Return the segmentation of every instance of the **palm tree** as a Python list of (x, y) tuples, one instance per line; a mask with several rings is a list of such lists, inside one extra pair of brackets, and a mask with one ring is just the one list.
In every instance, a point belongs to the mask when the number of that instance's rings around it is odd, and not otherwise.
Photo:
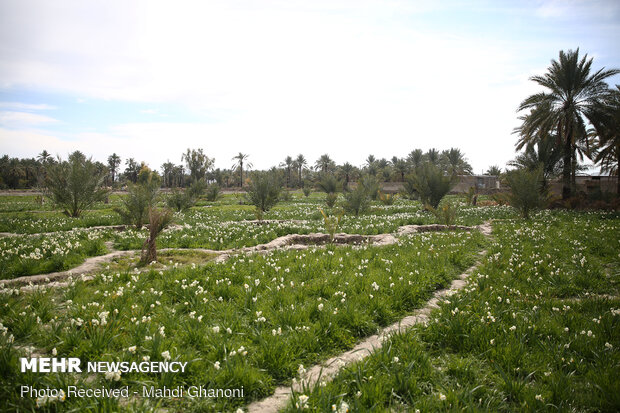
[(114, 184), (116, 175), (116, 173), (121, 163), (121, 158), (116, 154), (114, 153), (108, 157), (108, 167), (112, 177), (112, 184)]
[(547, 180), (552, 177), (559, 175), (563, 169), (562, 152), (562, 147), (556, 145), (557, 140), (553, 135), (548, 137), (527, 145), (524, 152), (517, 155), (515, 159), (507, 164), (521, 169), (526, 169), (530, 171), (535, 171), (539, 168), (542, 168), (543, 184), (543, 188), (546, 188)]
[(236, 163), (231, 167), (234, 169), (239, 169), (240, 175), (240, 187), (243, 187), (243, 167), (245, 161), (245, 163), (247, 168), (253, 167), (252, 166), (252, 164), (246, 161), (248, 160), (249, 154), (244, 154), (240, 152), (236, 156), (232, 158), (232, 160), (236, 160)]
[(162, 173), (163, 177), (164, 187), (172, 187), (172, 180), (174, 172), (175, 165), (171, 162), (168, 159), (167, 162), (166, 162), (161, 165)]
[(415, 149), (409, 153), (408, 158), (407, 156), (407, 161), (413, 168), (417, 170), (422, 164), (424, 159), (424, 155), (421, 149)]
[(432, 148), (428, 150), (428, 151), (425, 155), (426, 161), (436, 166), (439, 160), (439, 151), (434, 148)]
[(287, 156), (284, 161), (279, 165), (286, 168), (287, 174), (287, 181), (286, 186), (290, 188), (291, 169), (292, 171), (293, 164), (294, 162), (291, 156)]
[(497, 176), (501, 175), (501, 169), (500, 167), (496, 165), (493, 165), (489, 167), (486, 172), (486, 175), (493, 176)]
[(340, 166), (340, 172), (343, 177), (344, 177), (345, 183), (345, 188), (349, 189), (348, 188), (349, 182), (352, 174), (354, 173), (355, 169), (353, 165), (348, 162), (347, 162)]
[(335, 168), (335, 162), (330, 158), (328, 154), (325, 154), (320, 156), (320, 158), (316, 161), (315, 166), (316, 169), (324, 173), (329, 171), (330, 170)]
[(302, 174), (303, 168), (307, 166), (307, 161), (303, 154), (299, 154), (295, 160), (296, 166), (298, 169), (298, 173), (299, 183), (301, 187), (303, 185)]
[(38, 155), (37, 160), (40, 162), (45, 165), (48, 162), (52, 159), (51, 154), (45, 150), (44, 150)]
[(457, 148), (452, 148), (442, 152), (442, 160), (445, 165), (446, 172), (450, 175), (454, 177), (458, 175), (472, 175), (472, 167), (467, 161), (462, 152)]
[(394, 169), (400, 176), (400, 181), (404, 183), (406, 173), (408, 172), (408, 166), (406, 161), (395, 156), (395, 157), (392, 158), (392, 165)]
[(601, 172), (606, 172), (618, 176), (617, 183), (617, 194), (620, 194), (620, 85), (616, 85), (616, 88), (608, 96), (604, 110), (601, 115), (594, 121), (595, 133), (598, 138), (596, 146), (596, 151), (595, 162), (601, 164)]
[[(579, 56), (579, 50), (559, 51), (559, 61), (553, 60), (546, 74), (539, 76), (532, 76), (531, 80), (544, 87), (547, 91), (531, 95), (520, 104), (518, 111), (530, 110), (529, 126), (539, 130), (546, 131), (550, 134), (554, 130), (563, 149), (562, 194), (563, 199), (570, 197), (572, 192), (571, 183), (571, 174), (573, 163), (575, 159), (575, 148), (578, 141), (586, 138), (586, 130), (585, 119), (591, 122), (595, 117), (609, 89), (604, 80), (609, 77), (620, 73), (617, 69), (604, 70), (600, 69), (591, 75), (592, 59), (587, 60), (587, 53), (580, 61)], [(527, 137), (530, 130), (526, 129), (522, 131), (518, 127), (517, 132), (526, 133), (521, 137)], [(535, 138), (541, 134), (532, 134), (528, 137)]]

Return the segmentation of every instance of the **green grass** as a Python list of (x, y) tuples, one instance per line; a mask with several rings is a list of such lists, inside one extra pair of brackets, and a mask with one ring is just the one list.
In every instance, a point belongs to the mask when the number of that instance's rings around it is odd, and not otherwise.
[[(479, 411), (618, 411), (620, 407), (620, 382), (617, 378), (620, 364), (620, 322), (619, 273), (620, 221), (608, 219), (610, 214), (555, 214), (543, 213), (533, 222), (512, 221), (495, 224), (495, 242), (491, 245), (486, 259), (463, 292), (452, 297), (433, 313), (428, 326), (418, 326), (407, 333), (395, 335), (380, 349), (367, 358), (344, 369), (333, 382), (306, 389), (308, 407), (324, 412), (345, 401), (355, 411)], [(295, 411), (294, 400), (287, 410)]]
[[(481, 234), (464, 232), (424, 234), (407, 237), (398, 245), (383, 247), (335, 247), (298, 252), (294, 251), (234, 258), (223, 264), (208, 263), (203, 266), (188, 266), (144, 273), (107, 271), (90, 282), (76, 281), (66, 288), (15, 295), (6, 290), (0, 296), (0, 321), (14, 337), (14, 343), (5, 343), (1, 351), (10, 356), (0, 369), (9, 372), (1, 386), (10, 402), (28, 409), (33, 400), (17, 398), (12, 390), (18, 383), (29, 382), (43, 387), (61, 379), (72, 381), (81, 379), (64, 375), (23, 375), (16, 372), (15, 358), (29, 345), (48, 355), (54, 347), (59, 354), (90, 360), (140, 360), (145, 356), (160, 361), (162, 351), (169, 351), (173, 358), (190, 362), (189, 373), (170, 375), (126, 374), (118, 384), (136, 387), (141, 382), (172, 385), (201, 383), (211, 387), (244, 387), (246, 398), (238, 404), (267, 396), (277, 384), (288, 383), (295, 375), (299, 364), (309, 365), (352, 346), (357, 341), (421, 305), (435, 289), (445, 285), (473, 262), (474, 255), (484, 242)], [(78, 400), (67, 400), (62, 408), (77, 408), (82, 406)], [(106, 380), (98, 376), (89, 386), (103, 385)], [(217, 401), (216, 409), (226, 408), (225, 401)], [(102, 325), (102, 312), (107, 312), (106, 324)], [(136, 345), (135, 353), (126, 350)]]

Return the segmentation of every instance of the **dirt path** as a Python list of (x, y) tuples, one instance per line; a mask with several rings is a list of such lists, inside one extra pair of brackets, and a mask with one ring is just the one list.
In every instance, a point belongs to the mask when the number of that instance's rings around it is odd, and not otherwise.
[[(478, 261), (455, 279), (447, 288), (436, 291), (426, 305), (412, 314), (385, 328), (378, 334), (368, 337), (359, 343), (352, 349), (321, 363), (308, 368), (305, 376), (291, 387), (281, 386), (276, 388), (274, 394), (262, 400), (251, 403), (246, 410), (251, 413), (263, 413), (276, 412), (286, 406), (294, 390), (296, 392), (302, 391), (304, 386), (311, 387), (319, 381), (328, 381), (333, 379), (344, 365), (360, 360), (371, 354), (373, 350), (381, 347), (386, 339), (392, 334), (403, 331), (417, 324), (427, 322), (432, 310), (438, 307), (440, 300), (453, 294), (465, 287), (467, 278), (479, 265), (488, 250), (484, 250), (479, 253)], [(488, 238), (492, 232), (492, 225), (488, 222), (477, 227)], [(429, 225), (425, 228), (410, 228), (406, 231), (419, 232), (430, 231)]]

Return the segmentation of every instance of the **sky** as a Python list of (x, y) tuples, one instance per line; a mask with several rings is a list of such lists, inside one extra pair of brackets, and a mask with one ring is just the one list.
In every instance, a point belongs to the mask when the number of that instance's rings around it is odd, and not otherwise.
[[(0, 155), (35, 157), (43, 150), (63, 157), (77, 149), (104, 163), (114, 151), (125, 161), (130, 156), (157, 169), (167, 160), (179, 164), (186, 148), (201, 148), (215, 160), (215, 167), (230, 168), (237, 152), (247, 153), (255, 169), (266, 169), (300, 153), (311, 163), (327, 152), (338, 164), (349, 162), (360, 167), (370, 153), (379, 158), (404, 157), (415, 148), (462, 149), (477, 174), (492, 165), (502, 166), (515, 156), (513, 128), (519, 125), (517, 107), (524, 98), (540, 90), (529, 78), (544, 73), (560, 50), (576, 49), (594, 59), (593, 68), (620, 68), (620, 1), (511, 1), (300, 0), (106, 1), (69, 0), (63, 1), (1, 0), (0, 5)], [(610, 85), (620, 83), (620, 75), (609, 80)]]

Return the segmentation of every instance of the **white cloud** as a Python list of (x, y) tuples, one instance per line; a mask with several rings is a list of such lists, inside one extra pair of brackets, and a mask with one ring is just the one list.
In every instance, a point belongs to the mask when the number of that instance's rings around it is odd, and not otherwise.
[(8, 111), (0, 112), (0, 125), (5, 127), (12, 128), (28, 127), (32, 125), (46, 124), (58, 122), (56, 119), (43, 115), (36, 114), (25, 112)]
[[(523, 63), (529, 56), (545, 47), (557, 51), (556, 43), (530, 43), (520, 37), (508, 40), (504, 35), (491, 36), (413, 18), (423, 13), (448, 8), (435, 2), (383, 1), (199, 1), (85, 2), (77, 0), (59, 2), (19, 0), (0, 5), (0, 79), (5, 88), (20, 87), (59, 92), (95, 106), (98, 99), (144, 102), (142, 113), (162, 116), (154, 107), (182, 106), (199, 120), (195, 123), (175, 122), (171, 114), (165, 122), (96, 126), (96, 133), (73, 133), (60, 136), (30, 130), (54, 119), (24, 112), (45, 109), (12, 106), (2, 123), (7, 129), (21, 125), (36, 154), (46, 145), (49, 151), (81, 149), (103, 161), (113, 151), (158, 165), (169, 158), (176, 163), (186, 147), (204, 147), (220, 167), (231, 167), (230, 158), (240, 150), (251, 154), (255, 167), (265, 168), (280, 162), (286, 156), (303, 152), (310, 161), (327, 152), (338, 162), (361, 164), (369, 152), (381, 157), (404, 156), (412, 149), (461, 147), (477, 172), (492, 164), (503, 164), (514, 155), (512, 130), (517, 122), (515, 110), (522, 99), (536, 89), (524, 74), (543, 73), (549, 60)], [(559, 2), (544, 3), (538, 12), (550, 18), (566, 12)], [(2, 152), (10, 149), (6, 129), (0, 132)], [(33, 139), (39, 135), (43, 140), (37, 149)], [(72, 148), (60, 143), (70, 140)]]
[(0, 102), (0, 108), (19, 110), (31, 111), (50, 110), (57, 109), (57, 107), (52, 105), (44, 104), (29, 104), (18, 102)]

